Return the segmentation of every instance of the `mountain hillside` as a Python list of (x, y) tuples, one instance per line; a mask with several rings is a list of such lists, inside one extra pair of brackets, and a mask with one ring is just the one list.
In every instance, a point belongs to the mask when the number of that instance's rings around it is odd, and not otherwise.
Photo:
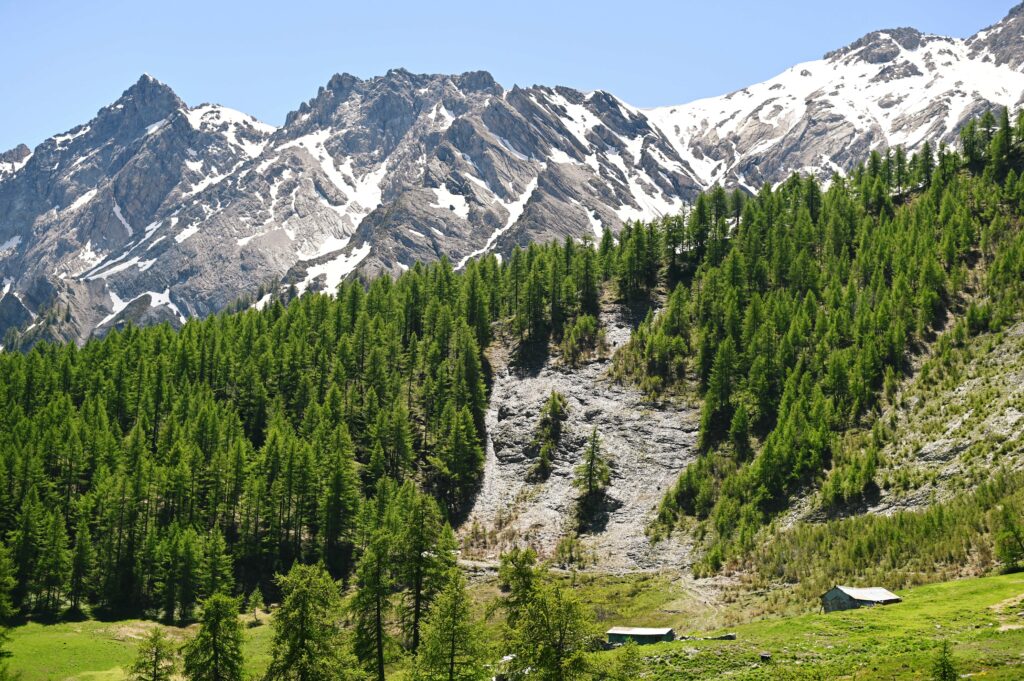
[(0, 303), (0, 334), (29, 331), (27, 338), (85, 339), (128, 321), (146, 323), (206, 316), (244, 298), (257, 303), (274, 281), (305, 290), (332, 290), (344, 276), (399, 273), (415, 262), (447, 258), (457, 265), (489, 250), (506, 256), (515, 245), (618, 231), (627, 220), (645, 220), (680, 212), (701, 191), (715, 184), (752, 189), (802, 170), (823, 178), (848, 171), (872, 149), (953, 141), (965, 121), (994, 106), (1018, 107), (1024, 96), (1024, 23), (1020, 5), (1002, 21), (964, 41), (900, 29), (875, 32), (817, 61), (800, 64), (770, 80), (722, 97), (652, 110), (638, 110), (606, 92), (542, 86), (502, 88), (487, 72), (420, 76), (400, 69), (369, 80), (338, 74), (276, 128), (216, 104), (187, 107), (169, 87), (146, 75), (93, 119), (30, 150), (23, 145), (0, 155), (0, 275), (8, 301)]

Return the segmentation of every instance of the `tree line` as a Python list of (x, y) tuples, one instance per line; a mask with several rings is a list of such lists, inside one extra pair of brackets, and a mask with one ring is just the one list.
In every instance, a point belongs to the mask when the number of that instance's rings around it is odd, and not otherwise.
[[(625, 228), (620, 236), (618, 266), (614, 276), (622, 297), (651, 297), (665, 291), (664, 309), (647, 317), (615, 360), (615, 372), (653, 395), (695, 391), (701, 398), (700, 458), (683, 473), (660, 507), (658, 526), (664, 533), (685, 517), (697, 518), (708, 543), (703, 569), (714, 571), (729, 558), (754, 548), (757, 532), (799, 492), (825, 484), (834, 503), (856, 501), (873, 483), (878, 453), (873, 447), (835, 462), (836, 434), (873, 418), (880, 395), (910, 369), (909, 358), (944, 328), (950, 309), (962, 305), (973, 333), (996, 328), (1018, 315), (1023, 264), (1019, 220), (1024, 203), (1024, 113), (1012, 127), (1006, 110), (999, 118), (989, 115), (963, 128), (963, 153), (927, 144), (908, 158), (901, 149), (873, 153), (846, 178), (834, 176), (826, 190), (812, 177), (795, 176), (750, 198), (716, 189), (698, 198), (689, 214)], [(986, 271), (988, 301), (960, 303), (974, 271)]]

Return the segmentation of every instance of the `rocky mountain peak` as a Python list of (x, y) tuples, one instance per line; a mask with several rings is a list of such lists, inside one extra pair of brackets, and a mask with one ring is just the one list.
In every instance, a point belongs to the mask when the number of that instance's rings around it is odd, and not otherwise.
[(658, 109), (636, 109), (606, 91), (541, 86), (502, 88), (489, 73), (419, 74), (398, 68), (372, 78), (336, 73), (277, 128), (216, 104), (187, 107), (168, 86), (145, 74), (94, 119), (35, 148), (7, 151), (0, 159), (0, 245), (0, 276), (33, 314), (41, 314), (50, 298), (70, 307), (73, 324), (59, 334), (82, 341), (129, 318), (150, 322), (153, 310), (177, 324), (186, 317), (210, 315), (275, 279), (302, 291), (331, 290), (345, 277), (400, 272), (415, 263), (446, 256), (459, 267), (483, 252), (507, 253), (516, 245), (587, 235), (597, 239), (626, 222), (677, 213), (702, 189), (718, 184), (755, 191), (796, 171), (826, 177), (852, 167), (872, 149), (899, 144), (911, 152), (926, 140), (952, 143), (964, 121), (991, 106), (1016, 106), (1024, 92), (1024, 73), (1005, 65), (1024, 62), (1024, 5), (969, 41), (924, 34), (910, 27), (873, 31), (822, 60), (799, 64), (769, 80), (724, 96)]
[(492, 75), (488, 72), (483, 70), (466, 72), (457, 76), (453, 77), (453, 81), (463, 92), (475, 92), (492, 94), (499, 97), (504, 91), (501, 85), (496, 82)]
[(184, 103), (169, 86), (148, 74), (143, 74), (133, 85), (128, 88), (114, 104), (115, 109), (119, 104), (126, 106), (130, 104), (140, 111), (147, 110), (168, 114), (177, 109), (186, 107)]
[(979, 32), (967, 40), (967, 44), (970, 49), (971, 57), (992, 62), (999, 66), (1007, 65), (1016, 70), (1024, 69), (1024, 2), (1013, 8), (1003, 20)]
[(18, 163), (22, 161), (30, 155), (31, 151), (29, 147), (22, 143), (16, 147), (7, 151), (0, 153), (0, 163)]
[(901, 27), (876, 31), (869, 33), (845, 47), (828, 53), (823, 57), (827, 60), (837, 60), (849, 56), (871, 64), (881, 64), (893, 61), (899, 56), (902, 50), (916, 50), (926, 38), (920, 31), (909, 27)]
[(0, 153), (0, 182), (11, 176), (22, 167), (32, 155), (30, 148), (24, 144), (20, 144), (16, 147), (4, 152)]

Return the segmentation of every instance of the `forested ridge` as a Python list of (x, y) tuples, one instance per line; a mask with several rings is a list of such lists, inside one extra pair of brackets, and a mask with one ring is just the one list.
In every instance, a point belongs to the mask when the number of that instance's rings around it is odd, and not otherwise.
[(671, 289), (664, 311), (647, 318), (615, 361), (618, 374), (655, 394), (692, 387), (701, 397), (700, 459), (687, 469), (661, 506), (656, 532), (662, 532), (691, 517), (707, 545), (701, 570), (716, 571), (727, 560), (754, 549), (759, 530), (797, 494), (823, 487), (826, 505), (854, 502), (875, 483), (878, 444), (837, 456), (838, 433), (872, 423), (882, 394), (891, 394), (910, 369), (912, 355), (924, 351), (949, 322), (956, 338), (1000, 328), (1019, 316), (1023, 267), (1020, 217), (1024, 202), (1024, 114), (1013, 125), (1005, 109), (999, 117), (989, 113), (962, 131), (962, 152), (927, 146), (908, 159), (901, 149), (875, 153), (848, 178), (835, 177), (825, 191), (811, 178), (795, 177), (774, 190), (768, 187), (741, 204), (718, 190), (699, 198), (689, 215), (623, 233), (623, 242), (640, 240), (635, 252), (651, 251), (644, 241), (663, 244), (637, 277), (619, 280), (624, 295), (644, 294), (660, 283)]
[[(899, 149), (873, 155), (848, 178), (835, 177), (827, 188), (800, 175), (754, 196), (716, 188), (700, 196), (687, 214), (605, 232), (599, 244), (567, 242), (516, 248), (507, 259), (485, 256), (456, 272), (447, 261), (415, 266), (397, 278), (344, 282), (334, 295), (283, 295), (260, 309), (220, 314), (173, 331), (168, 325), (118, 330), (80, 346), (40, 343), (24, 353), (0, 352), (0, 615), (53, 617), (68, 610), (191, 621), (215, 594), (274, 599), (321, 590), (331, 578), (352, 587), (353, 651), (366, 666), (380, 672), (396, 646), (416, 652), (435, 600), (465, 620), (464, 588), (453, 575), (457, 545), (451, 526), (466, 514), (482, 473), (490, 369), (484, 351), (497, 335), (525, 362), (556, 352), (569, 368), (600, 341), (597, 320), (605, 294), (652, 311), (614, 359), (613, 375), (659, 398), (695, 393), (703, 401), (699, 457), (664, 499), (654, 533), (690, 523), (705, 540), (703, 570), (755, 551), (757, 533), (799, 493), (820, 488), (826, 506), (856, 501), (874, 482), (877, 448), (839, 452), (836, 434), (869, 423), (880, 403), (955, 313), (960, 336), (997, 330), (1018, 316), (1024, 271), (1024, 178), (1024, 114), (1012, 124), (1006, 111), (965, 127), (961, 152), (927, 147), (909, 158)], [(520, 553), (505, 560), (504, 577), (530, 579), (521, 593), (545, 595), (537, 602), (506, 603), (514, 633), (517, 613), (552, 607), (579, 621), (578, 603), (535, 575), (535, 556)], [(594, 431), (580, 489), (589, 505), (609, 478)], [(551, 395), (549, 424), (535, 442), (536, 477), (545, 477), (558, 428), (558, 395)], [(758, 555), (762, 567), (784, 563), (783, 547), (801, 551), (821, 539), (810, 530)], [(983, 494), (987, 513), (1020, 480), (1006, 476)], [(973, 507), (952, 524), (955, 530), (978, 519)]]

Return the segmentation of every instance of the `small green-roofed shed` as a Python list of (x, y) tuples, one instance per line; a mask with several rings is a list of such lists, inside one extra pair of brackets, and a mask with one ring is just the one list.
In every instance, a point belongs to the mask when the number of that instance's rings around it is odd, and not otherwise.
[(608, 643), (625, 643), (632, 641), (638, 644), (648, 644), (666, 641), (671, 641), (675, 640), (675, 634), (673, 629), (669, 628), (614, 627), (607, 631)]

